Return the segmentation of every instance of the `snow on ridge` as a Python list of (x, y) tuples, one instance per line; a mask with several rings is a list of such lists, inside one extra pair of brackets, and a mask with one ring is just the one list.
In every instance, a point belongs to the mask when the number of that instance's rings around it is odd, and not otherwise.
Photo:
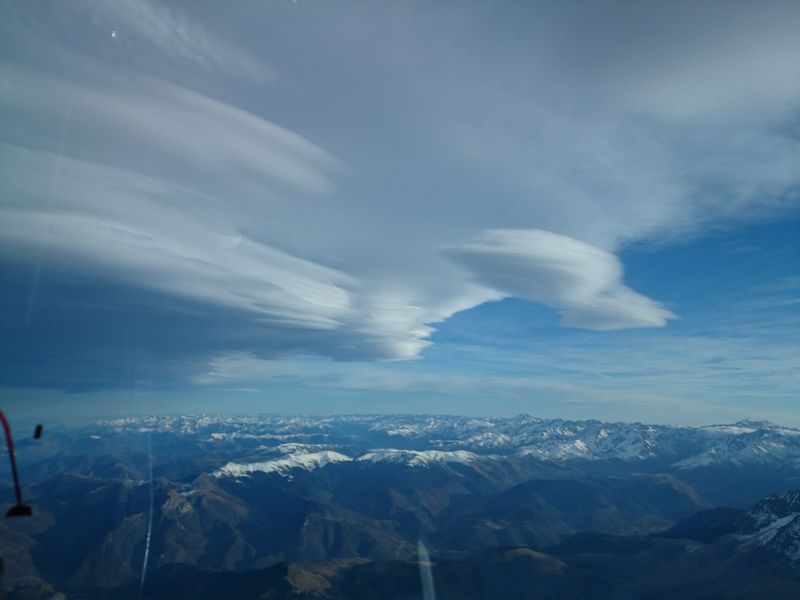
[[(595, 460), (662, 460), (680, 469), (693, 469), (711, 465), (743, 466), (747, 465), (776, 464), (800, 467), (800, 428), (787, 427), (764, 421), (739, 421), (734, 423), (699, 426), (648, 425), (640, 423), (612, 423), (590, 420), (539, 419), (527, 415), (479, 418), (447, 415), (345, 415), (326, 417), (304, 417), (285, 415), (163, 415), (119, 418), (97, 424), (120, 433), (140, 435), (155, 432), (193, 436), (217, 444), (237, 442), (247, 446), (263, 441), (258, 450), (267, 450), (271, 442), (331, 442), (322, 446), (301, 448), (304, 453), (340, 447), (336, 444), (346, 439), (347, 447), (359, 447), (361, 451), (376, 443), (370, 434), (377, 432), (403, 442), (402, 446), (422, 451), (432, 448), (438, 451), (496, 451), (502, 454), (536, 457), (546, 461)], [(413, 460), (413, 456), (394, 457), (394, 461)], [(429, 463), (432, 459), (422, 457), (416, 463)], [(348, 433), (338, 436), (346, 424)], [(90, 433), (103, 433), (102, 429)]]
[(726, 465), (737, 466), (781, 463), (800, 466), (800, 445), (796, 440), (778, 433), (767, 436), (749, 436), (745, 434), (734, 436), (717, 441), (705, 450), (676, 462), (673, 466), (683, 470), (712, 465)]
[(697, 428), (707, 433), (717, 433), (729, 435), (736, 435), (749, 434), (758, 431), (757, 428), (750, 426), (744, 426), (735, 424), (733, 425), (710, 425)]
[(763, 522), (761, 528), (756, 532), (746, 537), (761, 545), (766, 545), (775, 538), (782, 529), (796, 521), (800, 520), (800, 513), (795, 513), (780, 517), (774, 517)]
[(554, 446), (543, 446), (535, 445), (520, 447), (516, 454), (520, 456), (535, 456), (543, 459), (558, 460), (563, 460), (573, 458), (580, 458), (593, 459), (597, 457), (592, 453), (584, 441), (578, 439), (573, 441), (560, 443)]
[(477, 460), (477, 455), (471, 452), (463, 450), (450, 451), (430, 450), (423, 451), (392, 449), (374, 449), (358, 457), (356, 461), (377, 463), (382, 462), (398, 463), (410, 466), (429, 466), (436, 463), (457, 463), (468, 464)]
[(352, 461), (352, 458), (338, 452), (327, 450), (316, 452), (306, 452), (298, 451), (286, 454), (285, 457), (257, 463), (243, 463), (229, 462), (221, 468), (213, 472), (214, 477), (248, 477), (253, 473), (277, 473), (286, 477), (292, 469), (302, 469), (310, 471), (324, 467), (329, 464)]
[(298, 442), (285, 442), (273, 448), (276, 451), (284, 455), (293, 454), (311, 453), (334, 449), (334, 445), (304, 443)]
[(234, 431), (232, 432), (214, 432), (209, 435), (208, 441), (219, 442), (227, 442), (237, 440), (283, 440), (292, 438), (294, 436), (288, 435), (279, 435), (266, 433), (258, 434)]
[(391, 429), (386, 430), (386, 434), (390, 436), (411, 437), (418, 435), (419, 433), (415, 428), (404, 425), (399, 427)]
[(310, 430), (321, 432), (333, 430), (340, 424), (354, 424), (393, 436), (412, 437), (432, 434), (462, 441), (481, 436), (507, 438), (513, 442), (577, 436), (581, 437), (597, 435), (603, 437), (620, 430), (636, 431), (648, 435), (686, 434), (694, 432), (711, 436), (735, 436), (760, 432), (767, 433), (771, 432), (786, 436), (800, 436), (800, 429), (778, 425), (767, 421), (742, 420), (735, 423), (698, 426), (648, 425), (640, 423), (606, 423), (595, 420), (540, 419), (529, 416), (477, 418), (451, 415), (342, 415), (330, 417), (319, 417), (283, 415), (263, 415), (186, 414), (182, 415), (147, 415), (98, 421), (95, 425), (136, 432), (153, 431), (192, 434), (203, 433), (213, 439), (222, 440), (232, 434), (236, 437), (278, 436)]
[(744, 542), (746, 546), (760, 546), (782, 555), (793, 561), (800, 561), (800, 491), (796, 490), (775, 494), (767, 497), (758, 502), (743, 520), (745, 524), (745, 533), (738, 535), (739, 540)]
[[(302, 469), (310, 471), (321, 468), (331, 463), (352, 462), (353, 458), (332, 450), (324, 450), (310, 452), (300, 444), (287, 444), (277, 448), (283, 453), (281, 457), (265, 461), (250, 463), (229, 462), (211, 474), (216, 477), (249, 477), (254, 473), (275, 473), (289, 477), (291, 469)], [(384, 463), (395, 463), (415, 467), (425, 467), (439, 463), (452, 463), (471, 464), (479, 458), (476, 454), (463, 450), (450, 451), (430, 450), (421, 451), (394, 449), (373, 449), (354, 460), (361, 462)]]

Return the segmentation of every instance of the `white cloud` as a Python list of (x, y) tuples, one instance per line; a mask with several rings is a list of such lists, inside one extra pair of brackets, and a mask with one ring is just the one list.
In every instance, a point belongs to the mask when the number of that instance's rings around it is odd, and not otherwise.
[(96, 17), (97, 11), (108, 11), (109, 16), (121, 31), (120, 36), (132, 32), (148, 41), (161, 51), (165, 56), (180, 63), (193, 63), (204, 67), (217, 69), (251, 77), (257, 77), (268, 71), (268, 67), (255, 61), (244, 53), (233, 48), (217, 39), (186, 15), (174, 10), (164, 3), (141, 0), (118, 0), (107, 2), (92, 0), (89, 4)]
[[(247, 13), (225, 12), (237, 39), (213, 35), (216, 3), (194, 3), (191, 18), (172, 6), (129, 0), (99, 5), (96, 24), (83, 12), (40, 11), (35, 19), (12, 14), (1, 26), (15, 43), (0, 63), (0, 111), (15, 118), (3, 122), (0, 243), (27, 257), (44, 255), (52, 269), (93, 274), (99, 280), (233, 311), (226, 322), (251, 334), (234, 349), (262, 356), (282, 352), (312, 352), (341, 359), (404, 359), (418, 357), (437, 324), (459, 311), (508, 295), (525, 298), (560, 310), (565, 325), (596, 330), (664, 326), (673, 314), (658, 303), (626, 286), (618, 253), (625, 243), (682, 238), (715, 226), (781, 214), (798, 206), (800, 159), (793, 109), (800, 102), (797, 69), (800, 38), (785, 25), (792, 20), (773, 10), (755, 20), (687, 5), (631, 11), (621, 6), (517, 8), (523, 15), (485, 15), (469, 3), (457, 11), (431, 6), (425, 13), (377, 7), (270, 4)], [(278, 83), (256, 80), (265, 56), (286, 76)], [(347, 35), (329, 23), (345, 18)], [(105, 31), (112, 26), (121, 33), (112, 43)]]
[[(9, 182), (7, 190), (13, 200), (0, 208), (0, 246), (34, 254), (45, 244), (50, 260), (69, 264), (72, 268), (100, 270), (123, 282), (197, 302), (242, 311), (254, 322), (313, 329), (331, 329), (341, 326), (351, 309), (350, 293), (358, 283), (348, 275), (276, 249), (239, 233), (216, 201), (125, 170), (0, 144), (4, 159), (0, 165), (0, 177)], [(60, 170), (56, 201), (46, 204), (50, 180), (49, 167), (58, 161)]]
[[(13, 19), (8, 19), (6, 32), (38, 36), (37, 43), (48, 50), (62, 50), (59, 54), (49, 56), (56, 64), (66, 58), (61, 54), (82, 53), (91, 54), (99, 52), (112, 55), (115, 61), (129, 65), (137, 64), (153, 68), (153, 61), (158, 61), (179, 69), (200, 71), (218, 76), (227, 75), (260, 81), (271, 80), (274, 76), (274, 68), (262, 57), (256, 58), (238, 44), (229, 42), (213, 32), (220, 20), (200, 22), (195, 18), (194, 10), (181, 10), (173, 3), (143, 0), (78, 0), (58, 7), (57, 14), (49, 8), (29, 3), (15, 7)], [(60, 49), (53, 43), (61, 43)]]
[[(122, 84), (114, 85), (101, 81), (94, 85), (81, 85), (56, 77), (22, 68), (0, 64), (1, 105), (4, 111), (19, 118), (4, 131), (5, 140), (36, 146), (52, 144), (54, 133), (62, 133), (66, 106), (69, 112), (68, 150), (80, 156), (92, 156), (96, 162), (125, 165), (126, 170), (157, 172), (167, 163), (171, 171), (162, 177), (171, 182), (185, 182), (198, 188), (210, 175), (222, 173), (235, 179), (227, 181), (228, 189), (244, 180), (270, 181), (306, 193), (325, 193), (331, 189), (330, 173), (346, 168), (330, 154), (303, 137), (272, 122), (189, 89), (131, 72)], [(147, 94), (137, 94), (136, 89), (147, 89)]]
[(656, 302), (625, 286), (623, 282), (623, 268), (618, 258), (609, 252), (569, 237), (535, 229), (518, 230), (488, 230), (465, 244), (450, 248), (447, 252), (455, 261), (469, 269), (476, 281), (501, 293), (549, 305), (562, 311), (564, 325), (599, 330), (605, 330), (635, 327), (663, 327), (674, 315)]

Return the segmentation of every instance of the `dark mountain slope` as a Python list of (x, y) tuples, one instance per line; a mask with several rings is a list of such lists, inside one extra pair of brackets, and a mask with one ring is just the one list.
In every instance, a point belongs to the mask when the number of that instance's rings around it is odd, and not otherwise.
[(568, 480), (533, 480), (514, 487), (498, 495), (465, 498), (444, 514), (432, 539), (438, 549), (457, 548), (474, 551), (494, 546), (517, 545), (540, 549), (559, 542), (579, 531), (591, 531), (603, 533), (648, 533), (664, 529), (676, 521), (705, 507), (705, 503), (691, 488), (669, 476), (640, 475), (623, 478)]

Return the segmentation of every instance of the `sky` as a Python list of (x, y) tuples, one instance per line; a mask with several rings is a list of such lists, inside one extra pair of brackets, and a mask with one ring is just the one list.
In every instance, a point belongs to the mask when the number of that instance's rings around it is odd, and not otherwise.
[(195, 1), (85, 0), (57, 4), (0, 0), (4, 17), (0, 25), (0, 405), (23, 418), (181, 412), (430, 413), (558, 417), (689, 424), (756, 418), (800, 426), (800, 35), (800, 6), (795, 2), (374, 2), (306, 0)]

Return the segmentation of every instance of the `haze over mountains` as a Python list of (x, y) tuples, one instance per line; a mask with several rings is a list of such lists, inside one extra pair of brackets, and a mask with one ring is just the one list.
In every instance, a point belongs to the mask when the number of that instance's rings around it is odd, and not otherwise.
[[(438, 598), (614, 597), (669, 597), (683, 586), (712, 596), (754, 565), (763, 570), (759, 581), (772, 583), (776, 594), (800, 591), (800, 501), (793, 489), (800, 488), (800, 430), (757, 421), (698, 428), (539, 419), (525, 415), (501, 419), (446, 416), (369, 415), (324, 417), (189, 415), (114, 419), (83, 428), (50, 431), (42, 440), (19, 440), (19, 458), (27, 497), (36, 509), (34, 519), (0, 522), (0, 554), (6, 562), (6, 585), (15, 588), (11, 599), (55, 589), (71, 598), (137, 597), (144, 581), (144, 597), (220, 598), (220, 586), (233, 586), (241, 598), (419, 598), (421, 546), (430, 557)], [(714, 568), (697, 570), (698, 560)]]

